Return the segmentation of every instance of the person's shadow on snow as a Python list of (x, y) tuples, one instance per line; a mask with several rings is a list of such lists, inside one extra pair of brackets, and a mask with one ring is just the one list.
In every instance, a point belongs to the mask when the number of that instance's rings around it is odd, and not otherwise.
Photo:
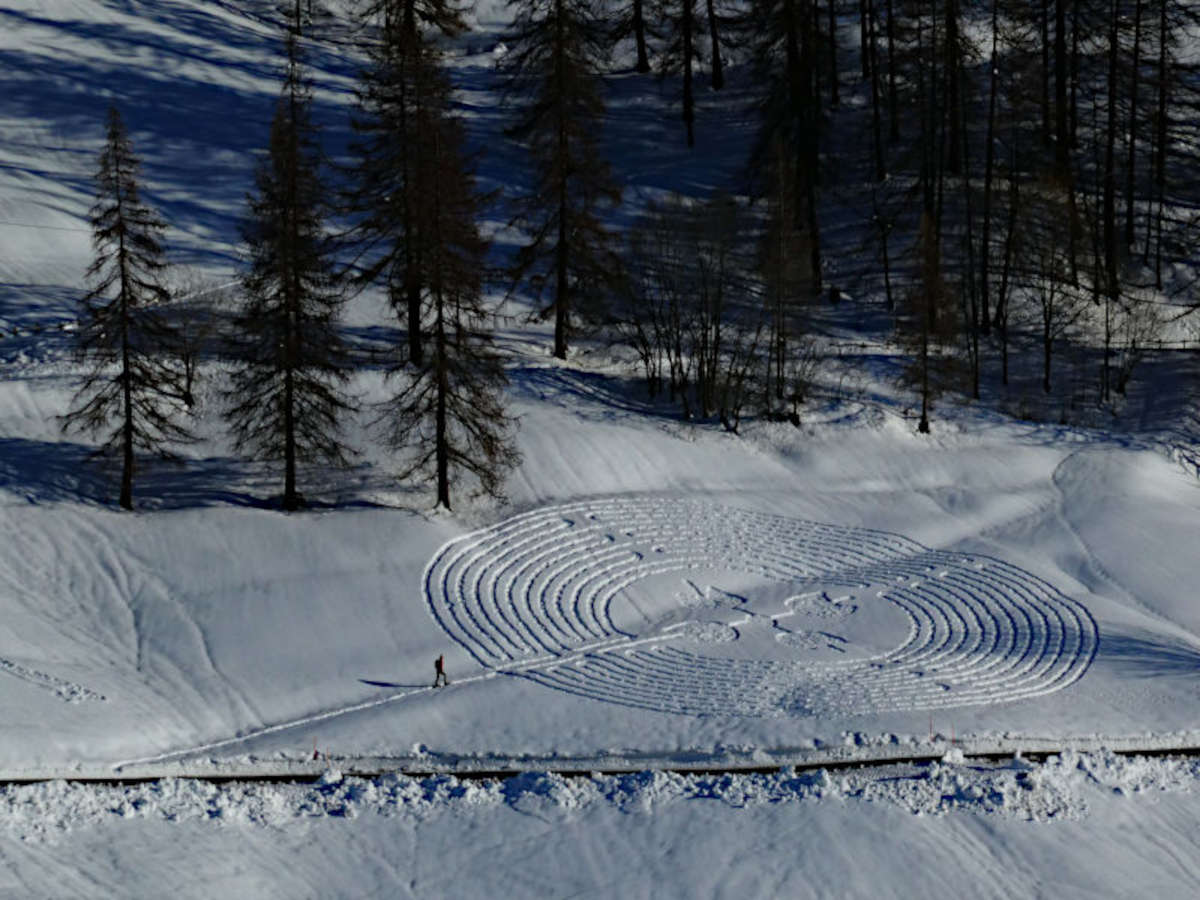
[(418, 684), (408, 684), (359, 678), (360, 683), (375, 687), (394, 689), (412, 689), (429, 687), (428, 683)]

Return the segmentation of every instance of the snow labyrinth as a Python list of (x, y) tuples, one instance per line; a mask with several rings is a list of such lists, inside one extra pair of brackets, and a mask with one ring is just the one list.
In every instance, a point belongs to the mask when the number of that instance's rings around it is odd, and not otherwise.
[(1039, 696), (1069, 686), (1087, 671), (1097, 647), (1097, 625), (1084, 607), (1028, 572), (996, 559), (932, 550), (896, 534), (809, 522), (696, 500), (646, 496), (595, 500), (537, 510), (452, 541), (437, 554), (425, 571), (425, 590), (431, 611), (444, 630), (486, 668), (585, 697), (664, 712), (698, 715), (826, 716), (997, 703)]

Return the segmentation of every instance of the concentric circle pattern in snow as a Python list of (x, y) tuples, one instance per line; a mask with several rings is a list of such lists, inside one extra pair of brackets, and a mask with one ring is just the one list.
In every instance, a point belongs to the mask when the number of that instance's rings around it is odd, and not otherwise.
[(996, 559), (932, 550), (897, 534), (814, 523), (701, 501), (655, 497), (630, 497), (580, 502), (525, 514), (446, 544), (426, 569), (425, 590), (432, 613), (448, 634), (483, 665), (577, 695), (665, 712), (701, 715), (840, 715), (1005, 702), (1045, 694), (1072, 684), (1086, 672), (1097, 646), (1096, 625), (1084, 607), (1029, 573)]

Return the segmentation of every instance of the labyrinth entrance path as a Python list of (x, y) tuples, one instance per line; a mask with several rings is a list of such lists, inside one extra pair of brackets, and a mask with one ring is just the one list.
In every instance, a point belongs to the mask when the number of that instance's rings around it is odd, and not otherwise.
[(1056, 692), (1078, 680), (1089, 667), (1097, 647), (1097, 626), (1085, 607), (1026, 571), (998, 559), (932, 550), (898, 534), (817, 523), (696, 500), (635, 495), (538, 509), (456, 540), (443, 547), (425, 571), (425, 595), (440, 627), (484, 667), (528, 679), (551, 690), (649, 710), (682, 714), (793, 717), (857, 714), (998, 703)]

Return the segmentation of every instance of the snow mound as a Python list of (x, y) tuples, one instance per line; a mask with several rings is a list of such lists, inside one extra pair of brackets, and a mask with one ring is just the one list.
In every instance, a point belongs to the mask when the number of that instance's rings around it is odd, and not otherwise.
[(650, 813), (663, 806), (699, 801), (715, 801), (737, 808), (831, 800), (895, 804), (918, 816), (965, 812), (1036, 821), (1081, 818), (1089, 812), (1089, 798), (1104, 795), (1128, 796), (1155, 791), (1189, 791), (1200, 774), (1200, 759), (1130, 757), (1103, 751), (1094, 753), (1067, 752), (1035, 765), (1019, 758), (1000, 766), (966, 764), (960, 756), (923, 766), (890, 766), (831, 772), (825, 768), (798, 774), (789, 766), (771, 774), (687, 775), (663, 771), (567, 778), (554, 773), (526, 772), (504, 780), (467, 780), (448, 775), (416, 778), (394, 773), (369, 780), (328, 772), (312, 784), (230, 782), (223, 785), (187, 777), (124, 785), (102, 785), (53, 781), (0, 789), (0, 818), (8, 835), (23, 841), (52, 842), (77, 829), (94, 827), (116, 818), (151, 818), (173, 823), (195, 821), (224, 825), (283, 827), (299, 820), (372, 814), (420, 821), (444, 813), (457, 814), (474, 807), (506, 805), (518, 811), (546, 818), (565, 818), (592, 807), (607, 806), (629, 813)]

